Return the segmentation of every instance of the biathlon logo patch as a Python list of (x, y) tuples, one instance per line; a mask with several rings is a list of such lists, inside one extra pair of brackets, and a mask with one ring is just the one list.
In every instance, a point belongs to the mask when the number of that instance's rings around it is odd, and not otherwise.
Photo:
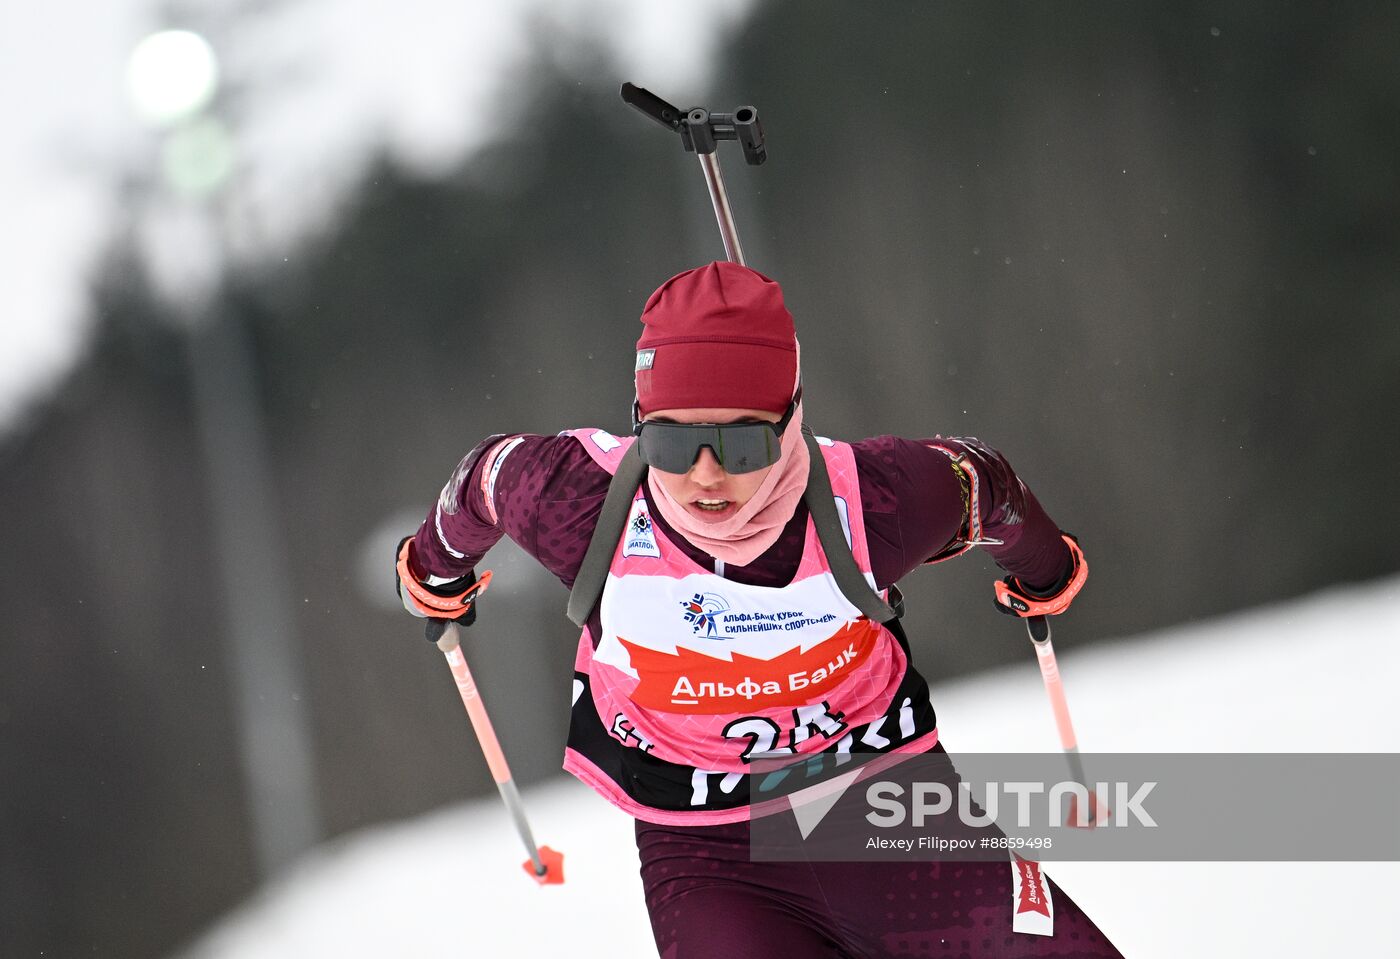
[(655, 538), (654, 526), (647, 512), (645, 502), (640, 499), (635, 502), (625, 532), (623, 556), (643, 556), (653, 558), (660, 558), (661, 554)]
[(652, 369), (655, 357), (655, 349), (645, 349), (637, 352), (634, 372), (638, 372)]
[(1039, 863), (1021, 859), (1013, 854), (1011, 860), (1013, 879), (1013, 932), (1053, 937), (1053, 905), (1049, 888), (1042, 873)]

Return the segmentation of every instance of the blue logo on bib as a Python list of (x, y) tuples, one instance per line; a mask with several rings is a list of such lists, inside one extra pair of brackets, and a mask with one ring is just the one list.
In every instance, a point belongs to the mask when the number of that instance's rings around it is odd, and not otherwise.
[(696, 593), (691, 600), (684, 600), (679, 603), (684, 609), (684, 621), (691, 625), (693, 633), (708, 638), (723, 639), (728, 638), (718, 634), (717, 623), (717, 615), (728, 611), (727, 603), (718, 595)]

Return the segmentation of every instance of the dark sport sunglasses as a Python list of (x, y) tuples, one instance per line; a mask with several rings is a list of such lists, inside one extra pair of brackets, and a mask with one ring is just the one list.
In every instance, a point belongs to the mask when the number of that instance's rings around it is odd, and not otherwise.
[(780, 422), (745, 422), (718, 424), (682, 424), (640, 420), (638, 404), (633, 406), (633, 426), (642, 460), (650, 466), (667, 473), (684, 474), (694, 465), (704, 447), (708, 447), (727, 473), (738, 474), (753, 472), (777, 463), (781, 455), (781, 438), (793, 416), (801, 395), (800, 387)]

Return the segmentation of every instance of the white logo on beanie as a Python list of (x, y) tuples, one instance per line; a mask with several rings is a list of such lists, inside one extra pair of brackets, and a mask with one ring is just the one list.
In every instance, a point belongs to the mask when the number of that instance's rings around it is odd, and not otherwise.
[(637, 351), (636, 360), (635, 371), (651, 370), (654, 363), (655, 349), (646, 349)]

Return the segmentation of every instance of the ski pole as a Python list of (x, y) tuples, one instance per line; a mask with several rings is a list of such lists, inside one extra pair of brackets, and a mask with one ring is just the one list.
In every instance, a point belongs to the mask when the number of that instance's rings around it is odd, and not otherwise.
[(529, 859), (521, 865), (540, 885), (563, 884), (563, 854), (546, 846), (537, 846), (525, 814), (523, 803), (512, 777), (502, 749), (461, 649), (459, 628), (454, 621), (430, 619), (426, 625), (426, 635), (444, 654), (452, 671), (457, 687), (502, 799), (510, 813), (517, 831), (529, 854)]
[(620, 89), (623, 101), (679, 135), (684, 149), (698, 155), (728, 260), (744, 266), (745, 260), (721, 172), (717, 153), (718, 141), (729, 139), (740, 141), (747, 164), (760, 165), (767, 159), (764, 135), (757, 111), (753, 106), (741, 106), (732, 113), (716, 113), (699, 106), (683, 112), (654, 94), (626, 81)]
[[(1051, 630), (1047, 617), (1040, 615), (1027, 618), (1026, 623), (1028, 633), (1035, 649), (1044, 685), (1050, 701), (1061, 743), (1067, 757), (1074, 780), (1085, 788), (1088, 799), (1086, 825), (1093, 825), (1107, 817), (1109, 811), (1105, 808), (1101, 810), (1094, 793), (1085, 775), (1062, 681), (1059, 672), (1051, 639)], [(1069, 816), (1072, 825), (1077, 821), (1076, 807), (1072, 804)]]

